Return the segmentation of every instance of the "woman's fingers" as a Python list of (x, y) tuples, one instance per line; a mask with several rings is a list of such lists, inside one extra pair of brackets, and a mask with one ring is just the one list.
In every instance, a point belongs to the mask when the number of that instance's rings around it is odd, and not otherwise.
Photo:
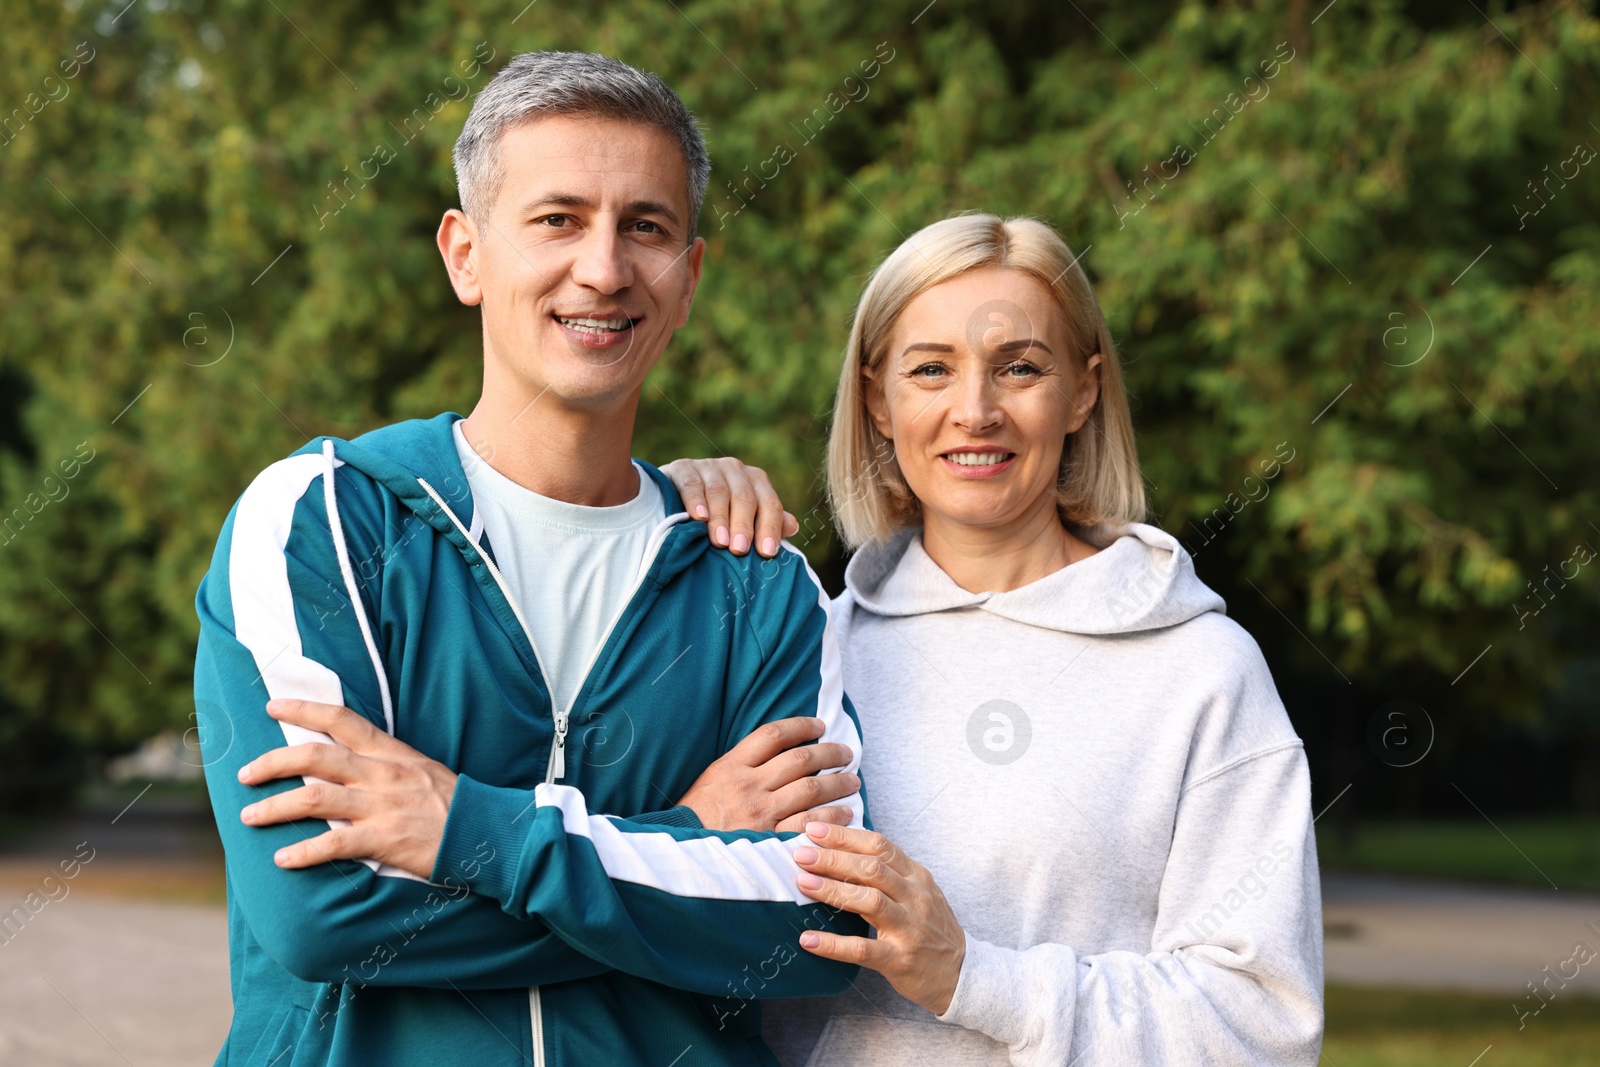
[(806, 849), (795, 849), (795, 859), (803, 868), (796, 882), (804, 894), (824, 904), (860, 915), (875, 927), (882, 928), (891, 924), (890, 908), (895, 907), (895, 900), (887, 893), (877, 887), (820, 875), (806, 868), (816, 867), (801, 858)]
[(861, 937), (841, 935), (826, 931), (815, 931), (807, 930), (800, 935), (799, 942), (803, 949), (814, 955), (843, 962), (865, 966), (875, 970), (880, 970), (887, 951), (878, 941)]
[(736, 555), (745, 555), (754, 542), (758, 504), (758, 491), (750, 475), (762, 473), (735, 460), (728, 460), (723, 471), (730, 494), (730, 517), (731, 551)]
[(697, 519), (704, 521), (709, 520), (710, 514), (705, 495), (704, 486), (695, 461), (690, 459), (677, 459), (661, 467), (662, 473), (666, 474), (676, 487), (683, 501), (685, 511)]
[(674, 483), (689, 514), (706, 522), (713, 544), (730, 549), (735, 555), (744, 555), (754, 546), (763, 557), (772, 558), (778, 554), (780, 539), (798, 534), (799, 524), (796, 518), (784, 509), (765, 472), (730, 456), (714, 459), (677, 459), (660, 468)]
[(785, 535), (785, 519), (789, 518), (765, 471), (759, 468), (746, 466), (745, 470), (752, 488), (756, 512), (754, 535), (756, 544), (761, 555), (770, 558), (776, 555), (779, 550), (779, 540)]
[(848, 855), (863, 860), (870, 860), (894, 871), (903, 877), (912, 874), (918, 867), (902, 850), (882, 834), (861, 828), (831, 826), (820, 822), (815, 829), (806, 827), (807, 836), (822, 846), (824, 854), (832, 857), (829, 862), (845, 864)]

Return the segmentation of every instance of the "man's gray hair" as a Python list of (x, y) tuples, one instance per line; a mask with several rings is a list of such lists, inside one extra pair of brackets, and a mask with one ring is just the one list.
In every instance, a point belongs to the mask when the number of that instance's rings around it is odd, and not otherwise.
[(488, 218), (504, 178), (500, 147), (501, 134), (520, 124), (549, 116), (585, 114), (632, 121), (662, 129), (676, 138), (684, 156), (688, 182), (688, 240), (693, 241), (711, 169), (709, 157), (694, 115), (660, 76), (637, 69), (611, 57), (594, 53), (542, 51), (518, 54), (479, 93), (452, 152), (462, 210), (481, 223)]

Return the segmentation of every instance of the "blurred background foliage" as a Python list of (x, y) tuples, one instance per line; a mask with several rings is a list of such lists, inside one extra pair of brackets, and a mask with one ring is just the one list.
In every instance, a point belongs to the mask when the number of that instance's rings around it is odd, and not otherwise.
[[(0, 808), (55, 803), (110, 756), (159, 731), (192, 728), (193, 595), (229, 506), (257, 471), (319, 433), (352, 436), (390, 420), (470, 409), (479, 385), (479, 316), (455, 301), (432, 241), (441, 212), (456, 202), (449, 154), (475, 93), (513, 53), (549, 47), (604, 51), (664, 76), (702, 118), (716, 167), (701, 221), (709, 262), (694, 314), (644, 388), (636, 454), (650, 461), (726, 452), (767, 468), (805, 528), (798, 540), (834, 584), (842, 561), (820, 506), (820, 454), (848, 318), (867, 274), (905, 234), (958, 209), (1035, 215), (1054, 223), (1083, 258), (1122, 351), (1155, 512), (1263, 646), (1313, 761), (1319, 805), (1359, 781), (1339, 817), (1381, 812), (1470, 815), (1463, 794), (1493, 812), (1600, 808), (1600, 658), (1595, 651), (1600, 551), (1596, 363), (1600, 329), (1600, 28), (1592, 4), (1290, 3), (993, 4), (983, 0), (889, 2), (433, 0), (411, 4), (234, 0), (8, 0), (0, 20), (0, 681)], [(1394, 699), (1421, 705), (1438, 734), (1426, 759), (1399, 770), (1378, 759), (1368, 728)]]

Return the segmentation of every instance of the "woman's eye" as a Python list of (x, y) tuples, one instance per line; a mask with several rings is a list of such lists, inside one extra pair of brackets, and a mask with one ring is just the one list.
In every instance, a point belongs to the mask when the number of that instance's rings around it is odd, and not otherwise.
[(1037, 375), (1040, 370), (1035, 366), (1025, 362), (1018, 362), (1010, 365), (1005, 368), (1005, 373), (1014, 377), (1025, 377)]
[(931, 378), (942, 374), (945, 368), (940, 364), (934, 363), (930, 363), (919, 366), (910, 372), (910, 376)]

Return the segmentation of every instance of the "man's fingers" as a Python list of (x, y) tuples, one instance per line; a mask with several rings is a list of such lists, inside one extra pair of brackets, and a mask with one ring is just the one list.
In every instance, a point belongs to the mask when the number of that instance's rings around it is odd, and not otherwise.
[(313, 782), (299, 788), (263, 799), (247, 806), (241, 812), (241, 821), (252, 826), (265, 826), (286, 823), (308, 818), (327, 819), (351, 819), (364, 813), (357, 792), (346, 787), (326, 782)]
[(815, 715), (793, 717), (766, 723), (750, 733), (731, 749), (725, 757), (747, 767), (760, 767), (779, 754), (806, 742), (816, 740), (825, 731), (825, 724)]
[(306, 743), (271, 750), (242, 767), (238, 773), (239, 780), (245, 784), (260, 784), (282, 778), (311, 776), (334, 782), (347, 782), (355, 775), (355, 755), (348, 749), (337, 745)]
[(775, 790), (823, 771), (847, 766), (855, 755), (849, 746), (839, 742), (819, 742), (814, 745), (802, 745), (791, 748), (773, 757), (764, 768), (771, 776), (767, 782), (768, 788)]
[(318, 865), (337, 859), (355, 859), (367, 856), (372, 850), (362, 844), (363, 836), (355, 827), (343, 827), (330, 830), (315, 837), (279, 849), (274, 855), (274, 864), (285, 869), (299, 869)]
[(848, 826), (854, 818), (853, 809), (841, 806), (827, 806), (806, 811), (783, 820), (776, 828), (778, 832), (803, 832), (806, 824), (812, 822), (825, 822), (833, 825)]
[[(857, 793), (860, 788), (860, 780), (855, 774), (847, 772), (808, 775), (773, 792), (773, 800), (785, 817), (792, 813), (831, 804)], [(804, 831), (804, 823), (796, 828)], [(829, 822), (834, 820), (818, 820)]]
[(265, 708), (271, 717), (329, 735), (335, 741), (354, 751), (366, 752), (388, 740), (388, 735), (359, 714), (347, 707), (294, 699), (281, 698), (269, 701)]

